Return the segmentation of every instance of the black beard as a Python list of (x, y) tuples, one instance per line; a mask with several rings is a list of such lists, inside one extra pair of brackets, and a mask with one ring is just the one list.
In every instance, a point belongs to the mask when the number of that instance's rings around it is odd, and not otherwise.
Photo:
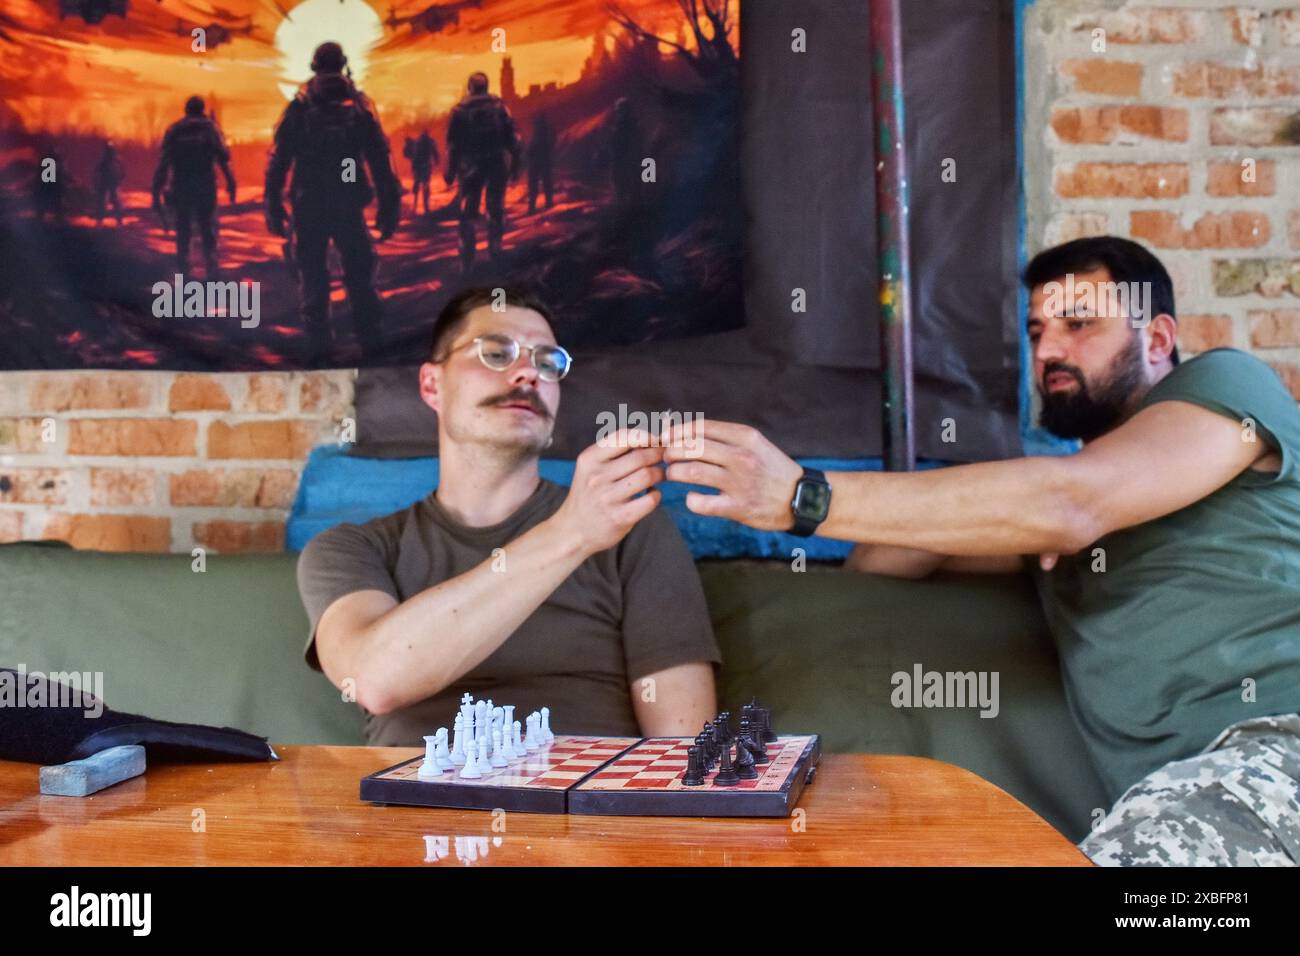
[(1075, 367), (1055, 362), (1044, 367), (1043, 378), (1054, 372), (1065, 372), (1074, 376), (1079, 386), (1073, 393), (1049, 393), (1039, 384), (1042, 407), (1039, 425), (1058, 437), (1089, 442), (1112, 430), (1124, 420), (1143, 383), (1141, 336), (1134, 335), (1129, 346), (1114, 361), (1105, 376), (1090, 388), (1080, 370)]

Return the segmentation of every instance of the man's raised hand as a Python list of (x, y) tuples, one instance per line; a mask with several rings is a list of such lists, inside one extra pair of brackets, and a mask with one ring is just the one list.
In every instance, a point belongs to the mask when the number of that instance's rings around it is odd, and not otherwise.
[(573, 535), (581, 541), (584, 552), (593, 554), (613, 547), (643, 518), (658, 506), (661, 494), (654, 486), (663, 479), (663, 449), (654, 446), (651, 436), (641, 431), (620, 431), (586, 449), (578, 456), (569, 493), (555, 517)]
[(666, 477), (670, 480), (716, 488), (720, 494), (712, 495), (693, 491), (688, 493), (686, 502), (689, 510), (702, 515), (725, 517), (761, 530), (787, 531), (792, 527), (794, 520), (791, 504), (796, 484), (803, 473), (802, 468), (755, 429), (741, 424), (701, 419), (684, 422), (672, 428), (665, 444)]

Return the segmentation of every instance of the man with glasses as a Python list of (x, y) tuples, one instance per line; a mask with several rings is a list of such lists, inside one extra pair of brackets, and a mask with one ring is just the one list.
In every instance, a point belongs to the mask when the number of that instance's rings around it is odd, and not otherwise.
[(312, 625), (305, 659), (343, 690), (351, 689), (367, 716), (366, 733), (371, 745), (417, 745), (438, 726), (451, 726), (463, 692), (516, 705), (519, 714), (550, 706), (556, 732), (619, 735), (691, 735), (716, 712), (714, 665), (721, 662), (694, 564), (669, 515), (657, 509), (664, 451), (646, 436), (626, 431), (579, 454), (569, 490), (539, 478), (538, 457), (551, 441), (562, 381), (573, 365), (569, 354), (555, 342), (548, 308), (534, 297), (510, 288), (470, 288), (452, 298), (434, 323), (431, 359), (419, 371), (420, 397), (438, 413), (440, 483), (434, 493), (405, 510), (358, 525), (342, 524), (317, 535), (304, 549), (298, 565), (299, 588)]

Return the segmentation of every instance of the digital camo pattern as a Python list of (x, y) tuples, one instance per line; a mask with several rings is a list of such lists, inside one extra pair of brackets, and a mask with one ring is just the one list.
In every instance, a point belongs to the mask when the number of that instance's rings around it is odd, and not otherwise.
[(1078, 847), (1097, 864), (1116, 866), (1295, 866), (1300, 863), (1300, 713), (1249, 719), (1229, 726), (1201, 754), (1165, 765), (1129, 788), (1097, 827)]

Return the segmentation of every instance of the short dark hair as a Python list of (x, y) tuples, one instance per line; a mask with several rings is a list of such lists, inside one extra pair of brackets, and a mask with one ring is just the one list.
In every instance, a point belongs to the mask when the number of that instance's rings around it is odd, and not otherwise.
[[(1025, 269), (1023, 280), (1025, 287), (1030, 290), (1051, 281), (1060, 279), (1068, 274), (1085, 272), (1104, 267), (1114, 282), (1135, 282), (1148, 283), (1151, 290), (1151, 305), (1154, 315), (1167, 314), (1176, 318), (1173, 283), (1166, 269), (1156, 256), (1137, 242), (1116, 236), (1084, 237), (1046, 249), (1034, 256)], [(1173, 365), (1180, 364), (1176, 345), (1170, 356)]]
[(502, 300), (507, 305), (531, 310), (541, 315), (554, 330), (555, 321), (553, 311), (534, 293), (518, 286), (469, 286), (454, 295), (443, 307), (434, 323), (431, 340), (431, 356), (434, 361), (441, 361), (440, 355), (446, 342), (458, 333), (470, 312), (482, 306), (491, 306)]

